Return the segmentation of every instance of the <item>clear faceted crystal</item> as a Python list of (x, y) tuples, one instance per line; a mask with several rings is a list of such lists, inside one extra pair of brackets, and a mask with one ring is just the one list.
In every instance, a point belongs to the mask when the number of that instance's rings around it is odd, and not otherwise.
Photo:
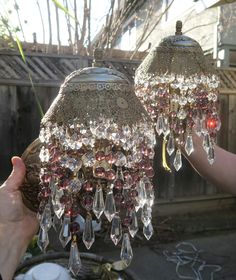
[(117, 245), (121, 239), (122, 237), (122, 229), (121, 220), (118, 214), (115, 214), (115, 216), (113, 218), (111, 226), (111, 231), (110, 235), (111, 239), (115, 245)]
[(142, 209), (141, 218), (142, 221), (145, 226), (146, 226), (151, 222), (152, 216), (152, 211), (151, 207), (150, 207), (146, 204), (145, 204)]
[(195, 122), (195, 126), (194, 126), (196, 134), (200, 137), (202, 132), (202, 122), (200, 118), (198, 117), (194, 120)]
[(180, 149), (177, 149), (174, 160), (173, 164), (177, 172), (182, 166), (182, 157)]
[(188, 156), (194, 151), (194, 148), (192, 136), (191, 134), (188, 134), (185, 141), (185, 150)]
[(92, 151), (90, 152), (89, 152), (82, 156), (82, 160), (85, 167), (92, 167), (94, 165), (95, 161), (95, 157)]
[(157, 119), (156, 128), (156, 130), (159, 136), (160, 135), (163, 133), (164, 125), (164, 119), (162, 115), (159, 115)]
[(80, 178), (72, 178), (74, 179), (70, 180), (69, 185), (69, 190), (73, 193), (77, 193), (79, 192), (81, 188), (83, 183), (84, 183), (84, 180)]
[(38, 246), (41, 250), (41, 251), (45, 252), (47, 247), (49, 244), (49, 239), (47, 230), (46, 230), (42, 228), (40, 228), (38, 236), (37, 244)]
[(128, 266), (131, 262), (133, 257), (133, 253), (130, 241), (129, 235), (128, 233), (124, 233), (122, 243), (121, 251), (120, 256), (121, 260), (124, 260), (127, 264)]
[(119, 150), (116, 154), (116, 156), (117, 158), (115, 163), (114, 164), (119, 167), (120, 167), (124, 166), (127, 162), (126, 156), (121, 152)]
[(95, 240), (95, 236), (93, 227), (92, 223), (92, 219), (91, 215), (88, 214), (85, 221), (85, 225), (83, 235), (83, 242), (88, 250), (90, 249)]
[(147, 240), (149, 240), (152, 236), (154, 231), (153, 228), (151, 221), (149, 224), (145, 226), (144, 224), (143, 229), (143, 233)]
[(45, 231), (49, 230), (52, 224), (52, 221), (51, 206), (49, 202), (45, 207), (43, 213), (41, 217), (40, 224), (41, 228), (47, 230)]
[(59, 219), (61, 218), (64, 213), (65, 206), (62, 204), (61, 204), (60, 200), (64, 193), (62, 189), (55, 188), (54, 192), (52, 196), (52, 203), (54, 212), (58, 218)]
[(82, 266), (81, 259), (80, 260), (80, 255), (76, 241), (73, 241), (71, 245), (70, 251), (69, 262), (69, 269), (73, 274), (74, 276), (78, 275), (79, 272)]
[(109, 222), (111, 222), (115, 214), (116, 210), (116, 208), (113, 194), (113, 190), (109, 190), (106, 196), (105, 202), (105, 206), (104, 213), (107, 218)]
[(145, 182), (142, 180), (140, 180), (136, 185), (136, 189), (138, 193), (138, 195), (136, 199), (138, 203), (139, 207), (141, 207), (142, 208), (145, 204), (147, 200), (147, 198), (145, 186)]
[(203, 140), (203, 146), (204, 150), (208, 153), (208, 151), (211, 145), (210, 140), (210, 136), (207, 132), (205, 135), (204, 133)]
[(213, 164), (215, 159), (215, 155), (214, 146), (211, 144), (207, 152), (207, 156), (208, 160), (211, 165)]
[(169, 136), (167, 143), (166, 149), (169, 155), (173, 155), (171, 154), (174, 152), (175, 148), (175, 142), (172, 132)]
[(155, 197), (154, 190), (153, 188), (149, 188), (147, 189), (146, 187), (147, 202), (146, 202), (149, 207), (152, 207), (154, 203)]
[(102, 187), (98, 186), (97, 185), (96, 191), (94, 196), (93, 205), (93, 211), (97, 218), (99, 219), (102, 214), (104, 210), (105, 205), (104, 204), (103, 192)]
[(70, 216), (66, 215), (65, 214), (61, 229), (59, 236), (60, 241), (63, 247), (65, 247), (71, 239), (70, 224)]
[(131, 223), (129, 227), (129, 232), (132, 237), (134, 237), (138, 231), (139, 227), (138, 226), (138, 221), (137, 216), (135, 211), (132, 211), (131, 216)]

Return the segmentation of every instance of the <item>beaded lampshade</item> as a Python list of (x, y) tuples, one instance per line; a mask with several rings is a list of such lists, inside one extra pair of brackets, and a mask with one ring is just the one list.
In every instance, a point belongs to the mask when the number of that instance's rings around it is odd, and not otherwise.
[[(85, 220), (82, 235), (83, 242), (89, 250), (95, 240), (93, 220), (99, 220), (103, 217), (111, 223), (110, 238), (116, 246), (122, 238), (121, 259), (128, 265), (132, 259), (133, 255), (129, 237), (134, 237), (139, 228), (137, 212), (140, 208), (144, 235), (148, 240), (152, 235), (151, 210), (154, 199), (154, 192), (151, 180), (154, 174), (152, 163), (154, 155), (155, 135), (150, 118), (136, 96), (132, 85), (120, 72), (106, 68), (91, 67), (76, 71), (69, 75), (61, 87), (58, 95), (42, 120), (39, 138), (40, 142), (40, 170), (39, 174), (40, 182), (38, 197), (38, 214), (40, 226), (38, 245), (44, 251), (49, 244), (48, 231), (52, 225), (62, 222), (59, 238), (64, 248), (71, 240), (69, 267), (75, 276), (81, 267), (77, 241), (78, 236), (81, 231), (76, 219), (80, 216)], [(26, 200), (31, 200), (26, 187), (22, 189)]]
[(206, 61), (204, 54), (198, 42), (181, 34), (182, 24), (179, 20), (176, 24), (176, 31), (175, 35), (164, 38), (159, 45), (150, 52), (136, 71), (135, 82), (136, 95), (141, 101), (156, 125), (156, 130), (159, 135), (164, 135), (164, 141), (167, 141), (166, 150), (170, 156), (175, 152), (174, 161), (174, 166), (177, 171), (181, 168), (182, 164), (181, 151), (181, 146), (184, 147), (186, 154), (190, 155), (194, 150), (192, 134), (194, 130), (199, 136), (203, 136), (203, 146), (206, 152), (211, 165), (214, 161), (214, 148), (217, 132), (220, 128), (220, 120), (218, 114), (218, 89), (219, 81), (210, 63)]

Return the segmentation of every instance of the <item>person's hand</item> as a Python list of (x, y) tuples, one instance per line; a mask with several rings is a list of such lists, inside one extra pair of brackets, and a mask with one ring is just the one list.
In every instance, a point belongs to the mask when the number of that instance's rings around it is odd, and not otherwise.
[(0, 274), (2, 274), (3, 280), (7, 280), (12, 278), (14, 271), (26, 249), (30, 241), (38, 229), (38, 222), (35, 213), (26, 208), (26, 207), (23, 203), (20, 188), (25, 176), (25, 166), (22, 160), (18, 157), (12, 157), (13, 170), (12, 173), (0, 188)]

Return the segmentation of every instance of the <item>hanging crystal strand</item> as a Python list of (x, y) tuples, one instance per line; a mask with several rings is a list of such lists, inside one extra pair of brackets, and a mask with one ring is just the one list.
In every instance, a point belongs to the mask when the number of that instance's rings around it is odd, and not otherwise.
[(71, 219), (69, 215), (65, 215), (64, 218), (63, 222), (59, 236), (60, 241), (63, 247), (65, 247), (71, 239), (70, 224)]
[(110, 237), (114, 244), (117, 245), (121, 239), (122, 237), (122, 229), (121, 220), (117, 212), (113, 218), (111, 226), (111, 230)]
[(152, 236), (154, 231), (153, 228), (151, 221), (149, 224), (145, 226), (144, 224), (143, 229), (143, 233), (147, 240), (149, 240)]
[(130, 241), (129, 235), (128, 233), (124, 233), (122, 243), (121, 251), (120, 256), (121, 260), (125, 261), (127, 265), (130, 265), (131, 262), (133, 257), (133, 253)]
[(211, 141), (210, 146), (207, 152), (207, 156), (208, 160), (211, 165), (214, 163), (215, 158), (214, 143), (213, 144)]
[(166, 148), (167, 152), (169, 155), (169, 156), (172, 155), (175, 149), (175, 142), (173, 134), (173, 132), (171, 132), (169, 136)]
[(48, 202), (45, 207), (43, 213), (41, 217), (40, 223), (40, 227), (45, 230), (48, 231), (52, 225), (52, 218), (51, 207), (50, 202)]
[(132, 210), (131, 215), (131, 224), (129, 226), (129, 232), (132, 237), (133, 239), (134, 237), (138, 231), (139, 227), (138, 226), (138, 221), (137, 216), (135, 210)]
[(177, 172), (182, 166), (182, 158), (180, 149), (178, 148), (176, 152), (173, 164)]
[(164, 117), (163, 120), (163, 133), (165, 137), (170, 133), (170, 129), (168, 117)]
[(156, 128), (156, 130), (159, 136), (163, 133), (164, 121), (163, 116), (160, 114), (157, 119)]
[(80, 255), (77, 244), (76, 235), (74, 235), (73, 238), (73, 240), (71, 244), (69, 260), (69, 270), (74, 274), (72, 275), (77, 276), (82, 266), (81, 262)]
[(211, 142), (209, 133), (205, 133), (203, 137), (203, 144), (202, 142), (203, 147), (206, 152), (207, 154), (209, 149), (210, 148), (211, 144), (210, 142)]
[(55, 188), (55, 189), (52, 196), (52, 200), (53, 208), (54, 212), (58, 218), (59, 219), (61, 218), (64, 213), (65, 207), (63, 204), (62, 205), (60, 201), (61, 197), (65, 194), (64, 193), (63, 189), (61, 189)]
[(85, 221), (85, 225), (83, 235), (83, 242), (88, 250), (90, 249), (95, 240), (95, 236), (93, 227), (92, 222), (92, 218), (90, 213), (88, 213)]
[(146, 226), (151, 222), (152, 216), (152, 211), (151, 207), (150, 207), (146, 204), (145, 204), (142, 209), (141, 217), (142, 223), (143, 221), (144, 226)]
[(49, 244), (49, 242), (48, 231), (45, 229), (40, 227), (39, 233), (38, 236), (37, 244), (38, 246), (41, 250), (42, 251), (45, 253), (46, 249)]
[(185, 140), (185, 150), (188, 156), (194, 151), (193, 139), (191, 134), (189, 133), (188, 132)]
[(104, 203), (103, 192), (101, 184), (99, 183), (97, 187), (96, 186), (96, 190), (93, 202), (93, 211), (97, 218), (99, 219), (102, 214), (104, 210)]
[(138, 203), (138, 207), (135, 208), (137, 213), (138, 209), (143, 207), (147, 200), (147, 198), (145, 186), (145, 177), (143, 178), (137, 183), (136, 184), (136, 189), (138, 193), (138, 196), (136, 198)]
[(105, 202), (105, 206), (104, 213), (107, 218), (109, 222), (111, 222), (116, 212), (115, 199), (114, 201), (113, 190), (113, 185), (112, 185), (107, 188), (109, 188), (106, 196)]
[(194, 128), (197, 135), (200, 137), (202, 132), (202, 122), (200, 117), (198, 115), (195, 120), (194, 119), (195, 123)]

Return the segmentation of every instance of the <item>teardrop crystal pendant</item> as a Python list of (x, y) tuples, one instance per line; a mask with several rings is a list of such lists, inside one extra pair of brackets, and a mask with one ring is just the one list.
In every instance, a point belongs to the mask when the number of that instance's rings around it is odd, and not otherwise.
[(107, 194), (105, 202), (105, 206), (104, 213), (107, 218), (109, 222), (111, 222), (115, 214), (116, 210), (116, 208), (113, 194), (113, 190), (111, 189), (110, 189)]
[(76, 238), (74, 235), (70, 250), (69, 263), (69, 269), (75, 277), (76, 276), (77, 276), (82, 266), (81, 262), (80, 255), (77, 244), (76, 239)]
[(194, 148), (192, 136), (191, 134), (187, 134), (187, 136), (185, 142), (185, 150), (188, 156), (194, 151)]
[(203, 137), (203, 144), (202, 142), (203, 147), (206, 152), (207, 154), (208, 152), (208, 151), (211, 145), (210, 140), (210, 135), (207, 133), (205, 133)]
[(138, 221), (136, 213), (134, 210), (132, 210), (131, 215), (131, 223), (129, 227), (129, 232), (132, 237), (133, 239), (134, 237), (138, 231), (139, 227), (138, 229)]
[(83, 234), (83, 242), (88, 250), (90, 249), (95, 240), (95, 236), (93, 227), (92, 222), (92, 218), (90, 214), (88, 214), (85, 221), (85, 226)]
[(174, 160), (173, 164), (177, 172), (182, 166), (182, 158), (180, 149), (177, 149)]
[(151, 221), (149, 224), (145, 226), (144, 224), (143, 229), (143, 233), (147, 240), (149, 240), (152, 236), (154, 231), (153, 228)]
[(214, 146), (211, 144), (208, 150), (207, 155), (208, 160), (211, 165), (213, 164), (215, 159), (215, 155)]
[(45, 252), (47, 247), (49, 244), (49, 239), (47, 230), (43, 229), (45, 228), (40, 228), (38, 236), (37, 244), (38, 246), (41, 250), (41, 251)]
[(144, 180), (140, 180), (137, 184), (136, 189), (138, 193), (138, 196), (136, 198), (137, 201), (139, 206), (140, 207), (142, 208), (145, 204), (147, 200), (147, 197), (146, 193), (145, 184)]
[(145, 204), (142, 209), (141, 217), (142, 223), (143, 221), (144, 226), (146, 226), (150, 223), (152, 218), (151, 212), (152, 210), (150, 206), (149, 208), (147, 204)]
[(111, 227), (111, 231), (110, 235), (111, 239), (115, 245), (117, 245), (121, 239), (122, 237), (122, 229), (121, 220), (118, 214), (115, 214), (115, 215), (112, 221)]
[(157, 119), (156, 128), (156, 132), (157, 132), (159, 136), (163, 133), (164, 120), (162, 115), (159, 115)]
[(47, 231), (49, 230), (52, 224), (52, 219), (51, 206), (49, 202), (45, 207), (45, 208), (41, 217), (40, 224), (41, 228), (45, 229)]
[(124, 260), (128, 266), (131, 262), (133, 257), (133, 253), (130, 241), (129, 235), (128, 233), (124, 233), (122, 243), (121, 251), (120, 256), (121, 260)]
[(172, 133), (170, 133), (167, 143), (166, 149), (168, 154), (170, 155), (168, 156), (172, 155), (175, 149), (175, 141)]
[(52, 200), (53, 208), (54, 212), (58, 218), (59, 219), (61, 218), (64, 213), (65, 206), (64, 205), (60, 203), (60, 200), (64, 193), (62, 189), (55, 189), (54, 194), (53, 192)]
[(93, 211), (97, 218), (99, 219), (102, 214), (104, 210), (104, 204), (103, 191), (101, 186), (97, 186), (93, 202)]
[(59, 236), (59, 239), (63, 247), (65, 247), (71, 239), (70, 224), (70, 222), (71, 220), (69, 215), (65, 215), (64, 218), (63, 222)]
[(58, 218), (57, 215), (54, 215), (52, 223), (52, 225), (55, 231), (59, 231), (58, 230), (61, 226), (61, 219)]

